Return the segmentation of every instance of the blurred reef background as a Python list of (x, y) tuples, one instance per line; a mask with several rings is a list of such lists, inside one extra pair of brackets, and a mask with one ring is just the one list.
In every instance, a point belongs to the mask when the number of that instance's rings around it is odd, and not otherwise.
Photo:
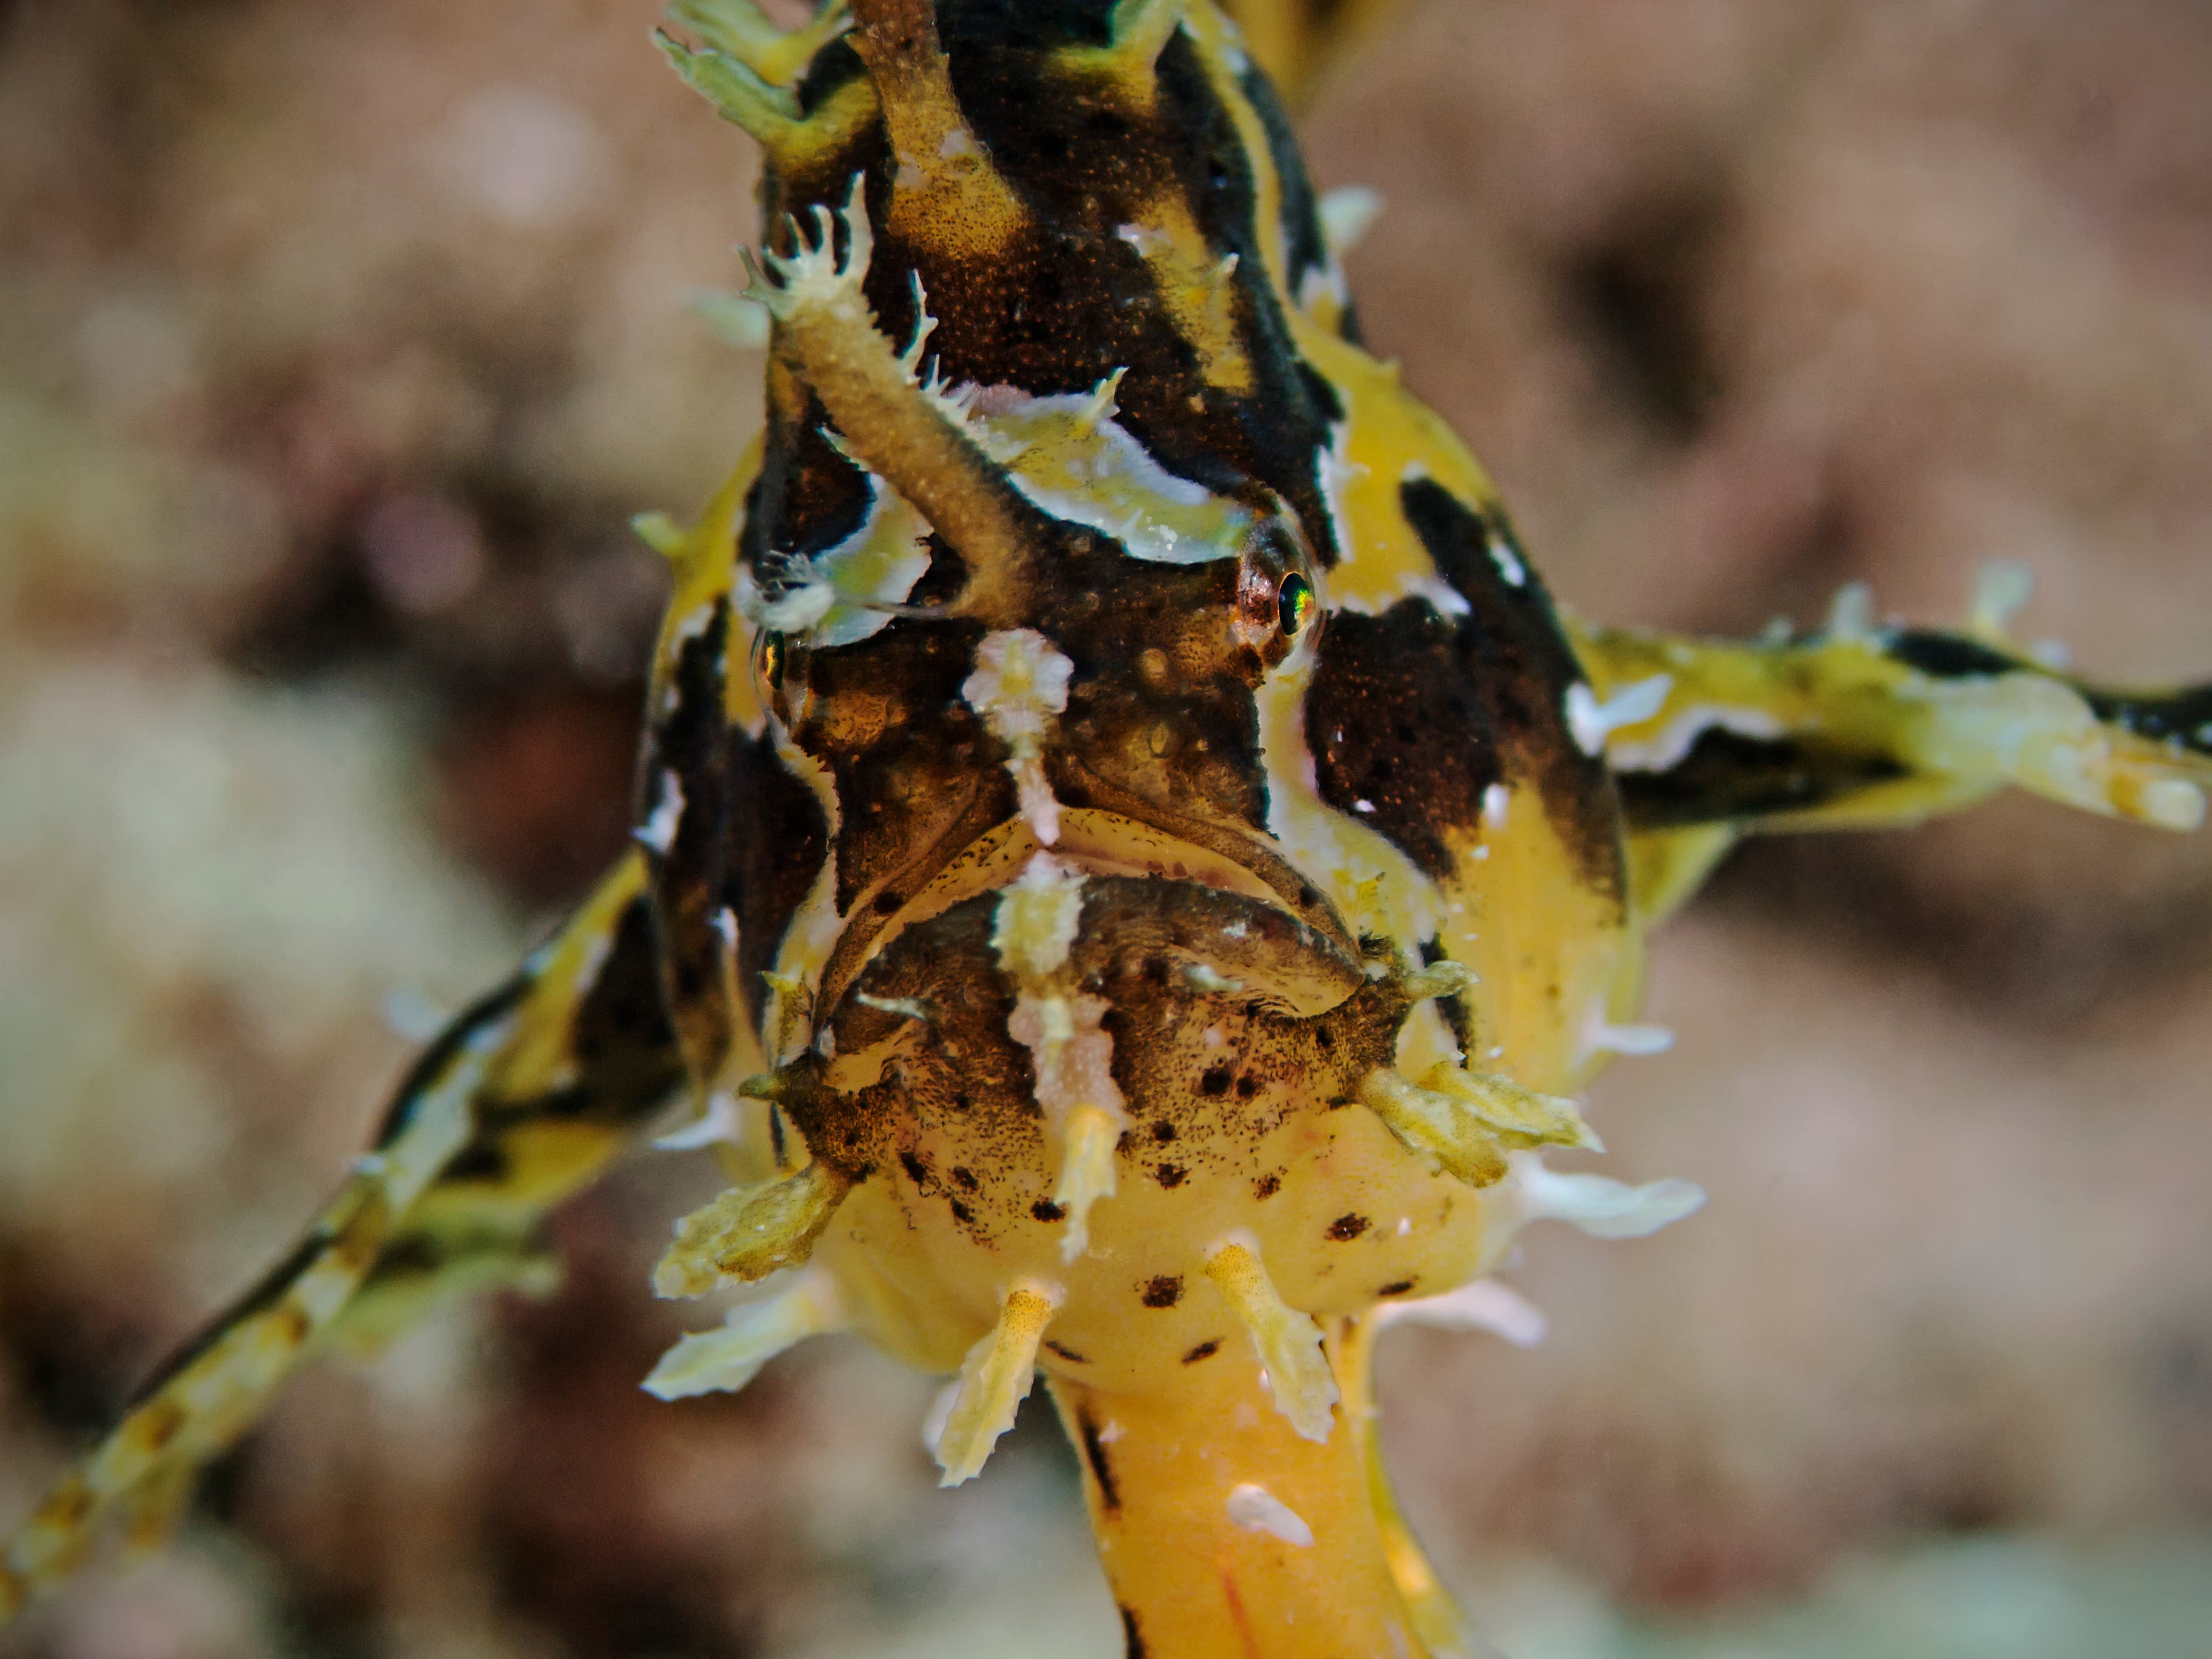
[[(426, 0), (0, 0), (0, 1527), (11, 1525), (156, 1360), (289, 1240), (363, 1139), (416, 1032), (501, 973), (622, 842), (637, 702), (663, 577), (626, 519), (699, 505), (756, 425), (760, 357), (717, 339), (691, 302), (738, 282), (756, 160), (650, 48), (653, 0), (458, 6)], [(1512, 1659), (2205, 1659), (2212, 1645), (2212, 845), (2008, 801), (1913, 835), (1758, 847), (1660, 944), (1650, 1011), (1680, 1042), (1608, 1076), (1592, 1103), (1617, 1175), (1703, 1181), (1708, 1211), (1644, 1244), (1538, 1233), (1505, 1277), (1549, 1316), (1542, 1346), (1409, 1331), (1385, 1345), (1386, 1438), (1416, 1522)], [(2193, 0), (1428, 0), (1327, 87), (1305, 125), (1319, 181), (1375, 186), (1386, 209), (1352, 263), (1367, 332), (1487, 459), (1562, 599), (1606, 618), (1725, 631), (1816, 618), (1839, 583), (1868, 580), (1883, 613), (1954, 619), (1984, 560), (2020, 560), (2039, 582), (2020, 626), (2117, 681), (2212, 674), (2212, 16)], [(218, 1474), (177, 1550), (131, 1576), (97, 1575), (0, 1638), (9, 1658), (963, 1659), (1118, 1652), (1066, 1460), (1040, 1398), (983, 1481), (940, 1496), (917, 1427), (933, 1384), (844, 1340), (811, 1345), (737, 1398), (661, 1406), (635, 1387), (678, 1325), (646, 1283), (668, 1221), (712, 1182), (696, 1158), (653, 1156), (563, 1214), (560, 1293), (456, 1310), (364, 1370), (317, 1370)]]

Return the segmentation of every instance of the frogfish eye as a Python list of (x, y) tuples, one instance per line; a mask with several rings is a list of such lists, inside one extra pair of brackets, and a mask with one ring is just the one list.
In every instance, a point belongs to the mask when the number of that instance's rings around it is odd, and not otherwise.
[(1278, 599), (1279, 626), (1285, 637), (1295, 637), (1311, 620), (1317, 600), (1312, 583), (1303, 575), (1294, 572), (1285, 576), (1279, 589)]
[(757, 650), (757, 670), (762, 682), (772, 689), (781, 690), (787, 661), (787, 647), (785, 637), (780, 633), (764, 632), (760, 637)]

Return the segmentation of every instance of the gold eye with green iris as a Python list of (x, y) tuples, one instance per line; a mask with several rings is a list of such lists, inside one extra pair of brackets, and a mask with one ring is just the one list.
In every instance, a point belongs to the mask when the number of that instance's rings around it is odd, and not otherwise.
[(1294, 572), (1285, 577), (1279, 590), (1279, 617), (1281, 631), (1287, 637), (1295, 637), (1311, 620), (1318, 601), (1312, 583), (1303, 575)]

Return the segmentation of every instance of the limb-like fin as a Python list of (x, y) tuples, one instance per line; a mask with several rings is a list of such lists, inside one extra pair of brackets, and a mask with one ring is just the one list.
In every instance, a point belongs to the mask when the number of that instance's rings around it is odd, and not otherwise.
[(661, 1105), (682, 1073), (670, 1033), (648, 1019), (585, 1053), (578, 1030), (654, 984), (642, 860), (633, 854), (513, 981), (459, 1018), (416, 1064), (398, 1092), (377, 1144), (294, 1251), (150, 1382), (114, 1430), (36, 1510), (0, 1555), (0, 1620), (66, 1575), (115, 1516), (141, 1540), (155, 1534), (184, 1502), (194, 1474), (245, 1433), (296, 1365), (327, 1343), (388, 1332), (455, 1289), (525, 1271), (537, 1223), (549, 1207), (589, 1179)]
[(2112, 690), (2063, 674), (2003, 638), (2002, 618), (2021, 597), (2016, 580), (1986, 582), (1966, 632), (1876, 628), (1862, 592), (1845, 595), (1826, 629), (1805, 637), (1727, 643), (1622, 630), (1578, 629), (1575, 645), (1600, 698), (1665, 675), (1668, 692), (1643, 718), (1607, 730), (1603, 741), (1630, 825), (1632, 874), (1639, 917), (1653, 921), (1684, 900), (1738, 836), (1756, 830), (1902, 826), (1972, 805), (2009, 786), (2094, 812), (2186, 831), (2202, 823), (2212, 781), (2212, 684), (2148, 691)]
[(998, 1439), (1012, 1426), (1018, 1407), (1032, 1387), (1036, 1355), (1059, 1297), (1052, 1288), (1024, 1281), (1008, 1289), (993, 1330), (977, 1341), (965, 1356), (951, 1408), (933, 1449), (942, 1472), (941, 1486), (963, 1484), (980, 1472)]
[(252, 1423), (275, 1389), (343, 1312), (392, 1236), (395, 1222), (471, 1137), (472, 1100), (484, 1087), (493, 1058), (514, 1034), (514, 1010), (498, 1006), (466, 1019), (416, 1074), (406, 1124), (366, 1159), (294, 1255), (156, 1382), (82, 1466), (52, 1493), (10, 1542), (5, 1556), (0, 1601), (52, 1584), (80, 1559), (106, 1516), (153, 1488), (217, 1456)]
[(1390, 1574), (1423, 1644), (1437, 1659), (1459, 1655), (1474, 1659), (1479, 1650), (1477, 1640), (1457, 1604), (1436, 1572), (1400, 1509), (1382, 1456), (1371, 1380), (1372, 1349), (1382, 1322), (1377, 1316), (1345, 1320), (1336, 1326), (1331, 1344), (1334, 1372), (1346, 1380), (1343, 1413), (1360, 1455)]
[(1266, 1371), (1273, 1403), (1302, 1437), (1322, 1444), (1329, 1439), (1340, 1391), (1323, 1350), (1323, 1334), (1314, 1318), (1285, 1304), (1269, 1278), (1255, 1244), (1231, 1240), (1214, 1249), (1204, 1269), (1245, 1328)]

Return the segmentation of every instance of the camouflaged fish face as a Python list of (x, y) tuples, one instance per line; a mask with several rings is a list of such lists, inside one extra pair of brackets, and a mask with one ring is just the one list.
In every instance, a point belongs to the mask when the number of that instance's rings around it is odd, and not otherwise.
[[(1495, 1249), (1473, 1191), (1505, 1176), (1510, 1151), (1589, 1139), (1566, 1101), (1620, 985), (1626, 920), (1617, 811), (1606, 771), (1572, 730), (1573, 653), (1479, 474), (1449, 442), (1375, 461), (1358, 409), (1388, 379), (1356, 371), (1341, 278), (1274, 94), (1218, 15), (1178, 7), (950, 7), (897, 9), (820, 49), (771, 122), (729, 89), (734, 59), (672, 46), (679, 64), (768, 143), (769, 238), (751, 294), (775, 318), (769, 427), (726, 587), (678, 606), (647, 777), (649, 838), (684, 1011), (734, 944), (734, 1006), (695, 1016), (702, 1084), (758, 1029), (759, 1095), (815, 1162), (810, 1231), (836, 1212), (945, 1242), (895, 1294), (914, 1358), (955, 1364), (1024, 1275), (1053, 1284), (1055, 1337), (1097, 1376), (1138, 1379), (1205, 1342), (1213, 1309), (1132, 1320), (1144, 1294), (1250, 1231), (1305, 1312), (1345, 1312), (1467, 1279)], [(1526, 896), (1548, 906), (1560, 944), (1534, 998), (1486, 989), (1484, 939)], [(664, 1282), (693, 1290), (728, 1272), (720, 1217), (693, 1232)], [(745, 624), (758, 728), (732, 716), (729, 678)], [(747, 811), (715, 810), (738, 777)]]
[(975, 1475), (1041, 1371), (1070, 1433), (1131, 1654), (1233, 1659), (1471, 1651), (1456, 1610), (1396, 1513), (1375, 1450), (1369, 1351), (1394, 1318), (1528, 1332), (1536, 1315), (1485, 1277), (1527, 1223), (1558, 1217), (1604, 1238), (1645, 1234), (1702, 1202), (1696, 1187), (1551, 1170), (1544, 1148), (1597, 1148), (1572, 1097), (1608, 1058), (1663, 1048), (1667, 1033), (1633, 1023), (1644, 938), (1751, 830), (1908, 823), (2014, 785), (2090, 811), (2193, 828), (2212, 774), (2212, 688), (2115, 694), (2064, 678), (2006, 636), (2018, 583), (2000, 572), (1958, 635), (1885, 629), (1852, 593), (1819, 632), (1733, 645), (1563, 624), (1480, 467), (1358, 338), (1334, 246), (1358, 204), (1316, 203), (1258, 53), (1294, 70), (1384, 0), (1240, 0), (1249, 36), (1201, 0), (852, 0), (784, 32), (745, 0), (681, 0), (668, 56), (768, 156), (751, 300), (771, 318), (765, 433), (695, 527), (640, 521), (677, 575), (654, 666), (635, 848), (512, 983), (462, 1017), (409, 1076), (372, 1152), (294, 1254), (167, 1371), (8, 1547), (0, 1615), (64, 1575), (111, 1515), (149, 1536), (307, 1352), (375, 1341), (459, 1289), (541, 1280), (540, 1222), (682, 1096), (697, 1117), (662, 1145), (714, 1149), (735, 1184), (680, 1224), (654, 1282), (672, 1297), (775, 1277), (769, 1291), (676, 1345), (646, 1384), (669, 1399), (737, 1387), (799, 1340), (848, 1328), (954, 1381), (928, 1435), (948, 1483)]

